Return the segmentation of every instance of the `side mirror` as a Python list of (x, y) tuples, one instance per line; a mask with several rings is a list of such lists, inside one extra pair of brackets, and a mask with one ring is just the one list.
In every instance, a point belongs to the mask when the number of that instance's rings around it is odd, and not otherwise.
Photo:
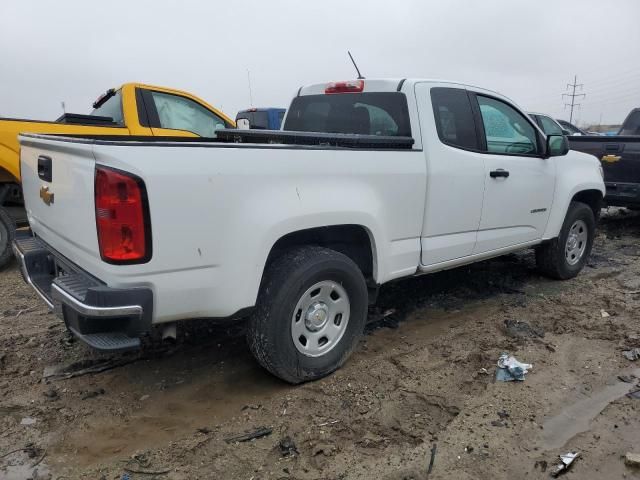
[(569, 151), (569, 144), (567, 138), (563, 135), (549, 135), (546, 140), (546, 157), (565, 156)]

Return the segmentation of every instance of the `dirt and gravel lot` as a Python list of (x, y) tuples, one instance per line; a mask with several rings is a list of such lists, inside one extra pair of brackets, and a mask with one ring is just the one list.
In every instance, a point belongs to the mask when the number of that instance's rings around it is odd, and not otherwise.
[[(371, 323), (360, 347), (343, 369), (321, 381), (294, 387), (274, 379), (257, 366), (245, 349), (242, 325), (218, 326), (196, 323), (184, 326), (179, 344), (149, 348), (139, 355), (99, 356), (70, 338), (60, 320), (50, 314), (21, 278), (15, 265), (0, 274), (0, 479), (71, 479), (154, 479), (500, 479), (547, 478), (559, 454), (576, 450), (582, 453), (565, 478), (584, 479), (640, 478), (640, 470), (625, 466), (622, 454), (640, 450), (640, 400), (624, 395), (639, 388), (640, 360), (633, 362), (622, 356), (622, 350), (640, 346), (640, 215), (617, 209), (604, 217), (589, 265), (578, 278), (565, 282), (550, 281), (536, 273), (531, 252), (512, 255), (464, 268), (384, 286), (378, 306), (370, 311)], [(503, 383), (494, 381), (496, 360), (505, 351), (534, 366), (523, 383)], [(271, 429), (271, 434), (249, 442), (225, 442), (228, 437), (261, 428)], [(88, 368), (107, 370), (69, 377)], [(426, 475), (435, 444), (435, 455), (431, 473)]]

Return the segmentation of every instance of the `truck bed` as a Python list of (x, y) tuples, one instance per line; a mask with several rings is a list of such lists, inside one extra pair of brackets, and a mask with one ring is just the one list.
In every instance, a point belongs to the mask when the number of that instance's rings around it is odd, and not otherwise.
[[(222, 129), (217, 131), (217, 138), (198, 137), (134, 136), (112, 135), (46, 135), (50, 137), (60, 137), (83, 143), (106, 144), (120, 143), (124, 144), (141, 143), (157, 145), (194, 143), (199, 144), (205, 143), (218, 144), (259, 144), (304, 146), (327, 148), (380, 149), (402, 150), (411, 149), (415, 142), (413, 137), (368, 135), (269, 130), (254, 130)], [(39, 137), (36, 133), (27, 136)]]

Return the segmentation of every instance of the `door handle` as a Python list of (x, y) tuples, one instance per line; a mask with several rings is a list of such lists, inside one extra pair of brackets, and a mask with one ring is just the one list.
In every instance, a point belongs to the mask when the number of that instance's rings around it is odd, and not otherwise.
[(498, 178), (500, 177), (505, 178), (509, 177), (509, 171), (507, 171), (503, 169), (498, 169), (490, 172), (490, 177), (493, 178)]
[(605, 152), (620, 152), (623, 150), (621, 144), (605, 144)]
[(47, 156), (42, 155), (38, 157), (38, 162), (37, 166), (38, 174), (39, 178), (47, 182), (52, 182), (52, 159)]

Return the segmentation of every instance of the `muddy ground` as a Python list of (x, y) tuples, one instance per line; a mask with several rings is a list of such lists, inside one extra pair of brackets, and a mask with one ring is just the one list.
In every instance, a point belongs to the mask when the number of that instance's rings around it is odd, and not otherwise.
[[(619, 209), (604, 217), (589, 265), (578, 278), (563, 283), (546, 279), (536, 272), (531, 251), (383, 287), (377, 308), (371, 309), (369, 331), (350, 361), (340, 371), (321, 381), (293, 387), (275, 379), (257, 366), (245, 349), (242, 326), (185, 325), (179, 344), (149, 348), (139, 355), (99, 356), (71, 339), (62, 325), (23, 282), (15, 265), (0, 275), (0, 478), (104, 479), (215, 479), (500, 479), (547, 478), (559, 454), (574, 450), (582, 453), (565, 478), (584, 479), (640, 478), (640, 470), (626, 466), (621, 456), (630, 451), (640, 452), (640, 399), (624, 396), (637, 388), (640, 364), (624, 358), (622, 350), (640, 345), (640, 215)], [(524, 382), (504, 383), (494, 381), (496, 361), (502, 351), (534, 365)], [(75, 372), (84, 367), (115, 367), (105, 371), (66, 379), (64, 374), (42, 379), (62, 364)], [(225, 442), (226, 437), (268, 426), (271, 434), (245, 443)], [(427, 474), (434, 444), (435, 453), (431, 474)]]

